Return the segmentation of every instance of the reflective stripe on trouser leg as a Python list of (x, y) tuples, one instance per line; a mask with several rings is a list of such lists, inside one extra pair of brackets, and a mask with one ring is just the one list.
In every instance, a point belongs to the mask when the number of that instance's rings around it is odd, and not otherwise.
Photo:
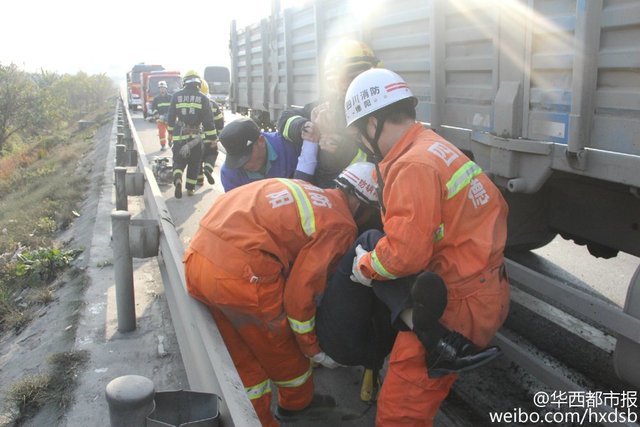
[(270, 382), (267, 375), (264, 371), (255, 357), (250, 345), (241, 337), (233, 325), (225, 315), (215, 308), (210, 308), (223, 339), (245, 388), (247, 395), (259, 418), (262, 426), (278, 426), (277, 422), (275, 421), (271, 412), (272, 394)]
[(167, 137), (167, 128), (166, 123), (162, 122), (158, 122), (157, 125), (159, 136), (161, 146), (165, 146), (166, 145)]
[[(188, 293), (209, 306), (215, 306), (213, 313), (230, 354), (245, 386), (254, 386), (268, 379), (274, 381), (286, 381), (298, 378), (309, 371), (310, 362), (300, 350), (294, 336), (287, 323), (282, 307), (282, 297), (284, 286), (284, 277), (279, 277), (274, 283), (264, 284), (250, 284), (247, 279), (234, 277), (220, 267), (196, 252), (191, 252), (185, 260), (185, 269)], [(306, 407), (313, 397), (313, 377), (311, 376), (297, 387), (282, 387), (278, 389), (280, 405), (287, 409), (297, 410)], [(257, 411), (268, 411), (271, 394), (267, 393), (262, 398), (251, 401)], [(264, 424), (267, 417), (263, 415), (260, 420)], [(217, 301), (224, 301), (226, 305), (217, 304)], [(218, 316), (223, 319), (218, 323)]]
[(202, 142), (194, 147), (190, 151), (189, 159), (187, 161), (187, 171), (186, 188), (191, 190), (195, 189), (197, 182), (198, 176), (200, 172), (202, 156)]
[(204, 169), (212, 173), (218, 156), (218, 150), (216, 142), (207, 142), (203, 144), (203, 157), (202, 155)]

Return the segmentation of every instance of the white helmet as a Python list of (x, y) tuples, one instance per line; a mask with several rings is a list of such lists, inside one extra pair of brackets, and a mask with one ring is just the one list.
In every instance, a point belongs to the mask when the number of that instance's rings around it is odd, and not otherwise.
[(334, 181), (338, 187), (351, 192), (362, 202), (368, 205), (378, 206), (377, 184), (375, 178), (375, 164), (368, 162), (357, 162), (350, 165), (342, 171)]
[(166, 81), (159, 81), (158, 84), (158, 88), (168, 88)]
[(345, 98), (345, 113), (347, 126), (349, 126), (359, 119), (368, 115), (389, 105), (404, 99), (413, 97), (412, 93), (404, 79), (394, 72), (387, 69), (377, 68), (368, 70), (360, 74), (352, 81), (347, 90)]

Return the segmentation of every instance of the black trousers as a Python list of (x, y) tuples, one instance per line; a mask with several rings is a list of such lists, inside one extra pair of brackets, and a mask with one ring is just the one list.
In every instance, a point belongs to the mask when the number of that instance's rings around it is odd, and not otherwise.
[(352, 366), (361, 365), (367, 368), (378, 370), (391, 350), (398, 330), (392, 325), (402, 310), (411, 306), (410, 293), (410, 283), (398, 283), (398, 287), (390, 287), (381, 282), (375, 282), (371, 288), (350, 280), (355, 253), (355, 249), (359, 244), (366, 250), (372, 250), (384, 233), (377, 230), (369, 230), (359, 236), (352, 247), (341, 259), (334, 274), (331, 276), (316, 313), (316, 330), (322, 350), (339, 363)]
[[(173, 144), (172, 150), (173, 154), (173, 175), (174, 181), (179, 176), (186, 182), (185, 186), (187, 190), (191, 190), (195, 189), (198, 176), (200, 172), (202, 157), (203, 145), (201, 142), (191, 149), (188, 157), (186, 158), (180, 155), (180, 149), (189, 141), (178, 141)], [(182, 177), (185, 173), (186, 168), (186, 180)]]
[[(380, 230), (368, 230), (360, 235), (351, 248), (341, 259), (334, 274), (330, 278), (316, 313), (316, 331), (321, 349), (337, 362), (345, 365), (354, 366), (359, 365), (378, 371), (392, 348), (398, 330), (410, 330), (398, 316), (406, 309), (415, 307), (412, 297), (412, 288), (416, 279), (416, 274), (388, 281), (372, 281), (372, 288), (350, 280), (356, 247), (360, 245), (367, 251), (374, 250), (377, 241), (385, 235)], [(446, 291), (442, 282), (434, 288), (435, 292), (427, 292), (434, 297), (420, 303), (424, 330), (431, 330), (439, 335), (443, 328), (438, 321), (446, 306)]]

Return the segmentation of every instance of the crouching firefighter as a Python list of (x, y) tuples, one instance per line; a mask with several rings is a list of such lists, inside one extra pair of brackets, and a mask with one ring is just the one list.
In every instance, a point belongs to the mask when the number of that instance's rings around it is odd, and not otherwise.
[[(263, 426), (274, 427), (279, 424), (274, 417), (284, 423), (302, 420), (323, 419), (335, 411), (336, 402), (330, 395), (314, 394), (314, 381), (311, 360), (328, 368), (339, 366), (321, 347), (316, 334), (316, 303), (325, 290), (328, 275), (344, 252), (353, 244), (363, 208), (359, 196), (346, 188), (322, 189), (303, 181), (280, 178), (268, 178), (243, 185), (218, 197), (203, 219), (185, 254), (184, 260), (187, 289), (190, 294), (207, 305), (215, 320), (250, 399)], [(277, 386), (277, 405), (272, 415), (272, 384)]]
[(184, 88), (173, 95), (168, 114), (168, 128), (173, 138), (173, 178), (175, 189), (174, 195), (176, 199), (182, 197), (183, 176), (186, 168), (186, 183), (187, 195), (193, 195), (200, 170), (203, 147), (203, 139), (207, 142), (211, 141), (217, 136), (210, 103), (206, 95), (200, 92), (201, 80), (197, 72), (188, 70), (183, 79)]

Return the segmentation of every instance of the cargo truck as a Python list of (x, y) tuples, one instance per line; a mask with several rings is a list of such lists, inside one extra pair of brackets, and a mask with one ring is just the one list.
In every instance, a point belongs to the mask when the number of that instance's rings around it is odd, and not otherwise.
[[(640, 43), (640, 2), (633, 0), (530, 0), (526, 1), (448, 0), (383, 0), (366, 3), (337, 0), (317, 0), (302, 6), (283, 9), (274, 1), (271, 15), (252, 25), (240, 28), (232, 21), (230, 34), (231, 86), (229, 102), (231, 111), (249, 115), (266, 124), (275, 122), (283, 110), (320, 99), (323, 94), (323, 58), (329, 47), (343, 36), (367, 42), (386, 67), (399, 73), (409, 84), (418, 100), (418, 119), (467, 153), (499, 185), (509, 204), (508, 251), (533, 249), (546, 245), (558, 234), (588, 248), (593, 256), (611, 258), (621, 251), (640, 257)], [(640, 373), (635, 365), (640, 358), (639, 342), (620, 337), (616, 354), (616, 368), (620, 376), (636, 385), (640, 384)], [(633, 326), (640, 316), (640, 268), (631, 281), (624, 311)]]
[(230, 85), (230, 73), (228, 68), (223, 66), (206, 66), (204, 72), (204, 78), (208, 85), (209, 89), (209, 94), (211, 97), (221, 108), (225, 106), (228, 100)]

